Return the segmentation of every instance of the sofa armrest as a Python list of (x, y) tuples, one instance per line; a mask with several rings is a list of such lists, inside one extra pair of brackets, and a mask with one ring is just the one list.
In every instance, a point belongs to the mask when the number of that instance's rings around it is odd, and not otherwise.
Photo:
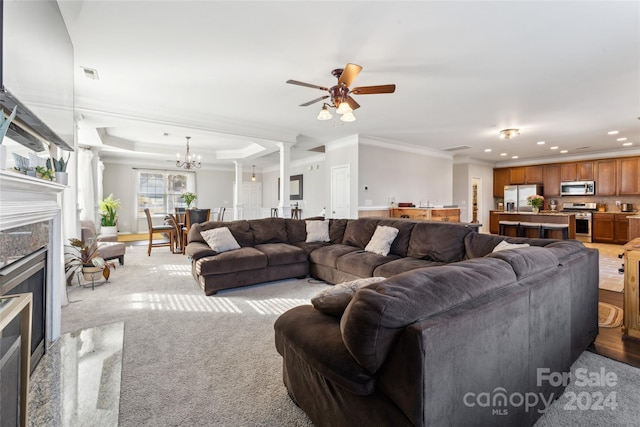
[(187, 245), (185, 249), (185, 254), (193, 260), (195, 261), (202, 258), (219, 254), (206, 244), (197, 241), (193, 241)]

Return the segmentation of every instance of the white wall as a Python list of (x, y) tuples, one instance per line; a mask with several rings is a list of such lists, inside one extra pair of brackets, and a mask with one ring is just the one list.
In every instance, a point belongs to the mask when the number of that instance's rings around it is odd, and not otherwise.
[(493, 165), (481, 163), (477, 161), (469, 160), (464, 160), (455, 164), (453, 170), (453, 185), (454, 193), (453, 198), (455, 203), (464, 208), (461, 212), (461, 221), (469, 223), (472, 219), (472, 181), (475, 177), (481, 181), (481, 187), (479, 188), (478, 213), (478, 220), (482, 225), (479, 231), (489, 233), (489, 210), (494, 209), (493, 190)]
[(431, 153), (427, 150), (411, 149), (404, 147), (393, 148), (392, 144), (373, 141), (363, 137), (360, 141), (359, 148), (359, 185), (357, 192), (359, 206), (390, 206), (391, 198), (395, 198), (395, 202), (412, 202), (418, 207), (420, 200), (425, 203), (429, 201), (437, 205), (451, 205), (453, 200), (452, 184), (453, 164), (451, 157), (447, 154)]
[[(325, 157), (324, 155), (318, 155), (302, 160), (290, 162), (290, 175), (303, 175), (303, 200), (290, 200), (290, 205), (297, 203), (302, 210), (302, 218), (315, 216), (319, 215), (325, 206), (328, 208), (328, 200), (325, 199), (325, 191), (326, 181), (328, 179)], [(264, 170), (259, 179), (262, 179), (264, 216), (270, 216), (270, 208), (275, 208), (279, 206), (278, 191), (279, 165)]]

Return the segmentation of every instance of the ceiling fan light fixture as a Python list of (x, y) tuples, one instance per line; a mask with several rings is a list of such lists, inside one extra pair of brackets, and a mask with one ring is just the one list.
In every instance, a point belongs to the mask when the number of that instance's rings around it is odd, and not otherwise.
[(503, 139), (509, 139), (517, 137), (520, 133), (519, 129), (512, 128), (510, 129), (505, 129), (500, 131), (500, 138)]
[(321, 111), (317, 117), (317, 119), (322, 121), (329, 120), (333, 117), (332, 116), (328, 109), (326, 105), (324, 105)]
[(340, 120), (344, 122), (352, 122), (356, 120), (355, 115), (354, 117), (353, 113), (350, 111), (345, 113), (341, 116)]
[(336, 113), (339, 114), (343, 115), (348, 113), (352, 113), (353, 110), (352, 109), (348, 102), (344, 101), (339, 104), (337, 110), (336, 108)]

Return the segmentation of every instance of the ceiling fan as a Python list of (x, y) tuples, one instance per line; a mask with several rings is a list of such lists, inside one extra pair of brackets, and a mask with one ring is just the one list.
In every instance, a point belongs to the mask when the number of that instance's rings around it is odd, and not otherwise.
[(327, 108), (336, 108), (336, 112), (342, 115), (341, 121), (354, 121), (353, 111), (361, 106), (350, 95), (378, 94), (395, 92), (395, 84), (357, 87), (349, 89), (350, 86), (361, 71), (362, 67), (356, 64), (348, 63), (345, 68), (334, 69), (331, 74), (338, 79), (338, 83), (330, 88), (325, 87), (293, 80), (287, 80), (286, 83), (318, 89), (328, 92), (328, 94), (299, 105), (302, 106), (308, 106), (331, 97), (331, 104), (324, 103), (321, 111), (317, 118), (320, 120), (328, 120), (333, 118)]

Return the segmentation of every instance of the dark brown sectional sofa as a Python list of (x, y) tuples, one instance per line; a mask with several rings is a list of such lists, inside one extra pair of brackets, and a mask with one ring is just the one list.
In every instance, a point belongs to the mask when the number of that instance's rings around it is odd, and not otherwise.
[[(209, 296), (221, 289), (309, 274), (333, 284), (364, 277), (382, 276), (387, 278), (358, 290), (339, 317), (310, 305), (297, 307), (281, 315), (275, 323), (275, 346), (283, 358), (283, 377), (288, 393), (316, 425), (337, 426), (369, 425), (390, 426), (412, 425), (421, 426), (514, 426), (534, 425), (550, 401), (560, 397), (566, 384), (551, 384), (542, 373), (564, 373), (597, 336), (598, 252), (574, 240), (506, 238), (510, 243), (529, 243), (530, 247), (492, 253), (493, 248), (506, 237), (478, 234), (461, 224), (370, 218), (330, 221), (330, 243), (305, 243), (305, 221), (270, 218), (226, 223), (207, 222), (191, 228), (187, 253), (192, 259), (193, 275)], [(200, 230), (227, 226), (242, 248), (217, 255), (202, 240)], [(387, 257), (363, 251), (378, 225), (392, 226), (400, 230)]]

